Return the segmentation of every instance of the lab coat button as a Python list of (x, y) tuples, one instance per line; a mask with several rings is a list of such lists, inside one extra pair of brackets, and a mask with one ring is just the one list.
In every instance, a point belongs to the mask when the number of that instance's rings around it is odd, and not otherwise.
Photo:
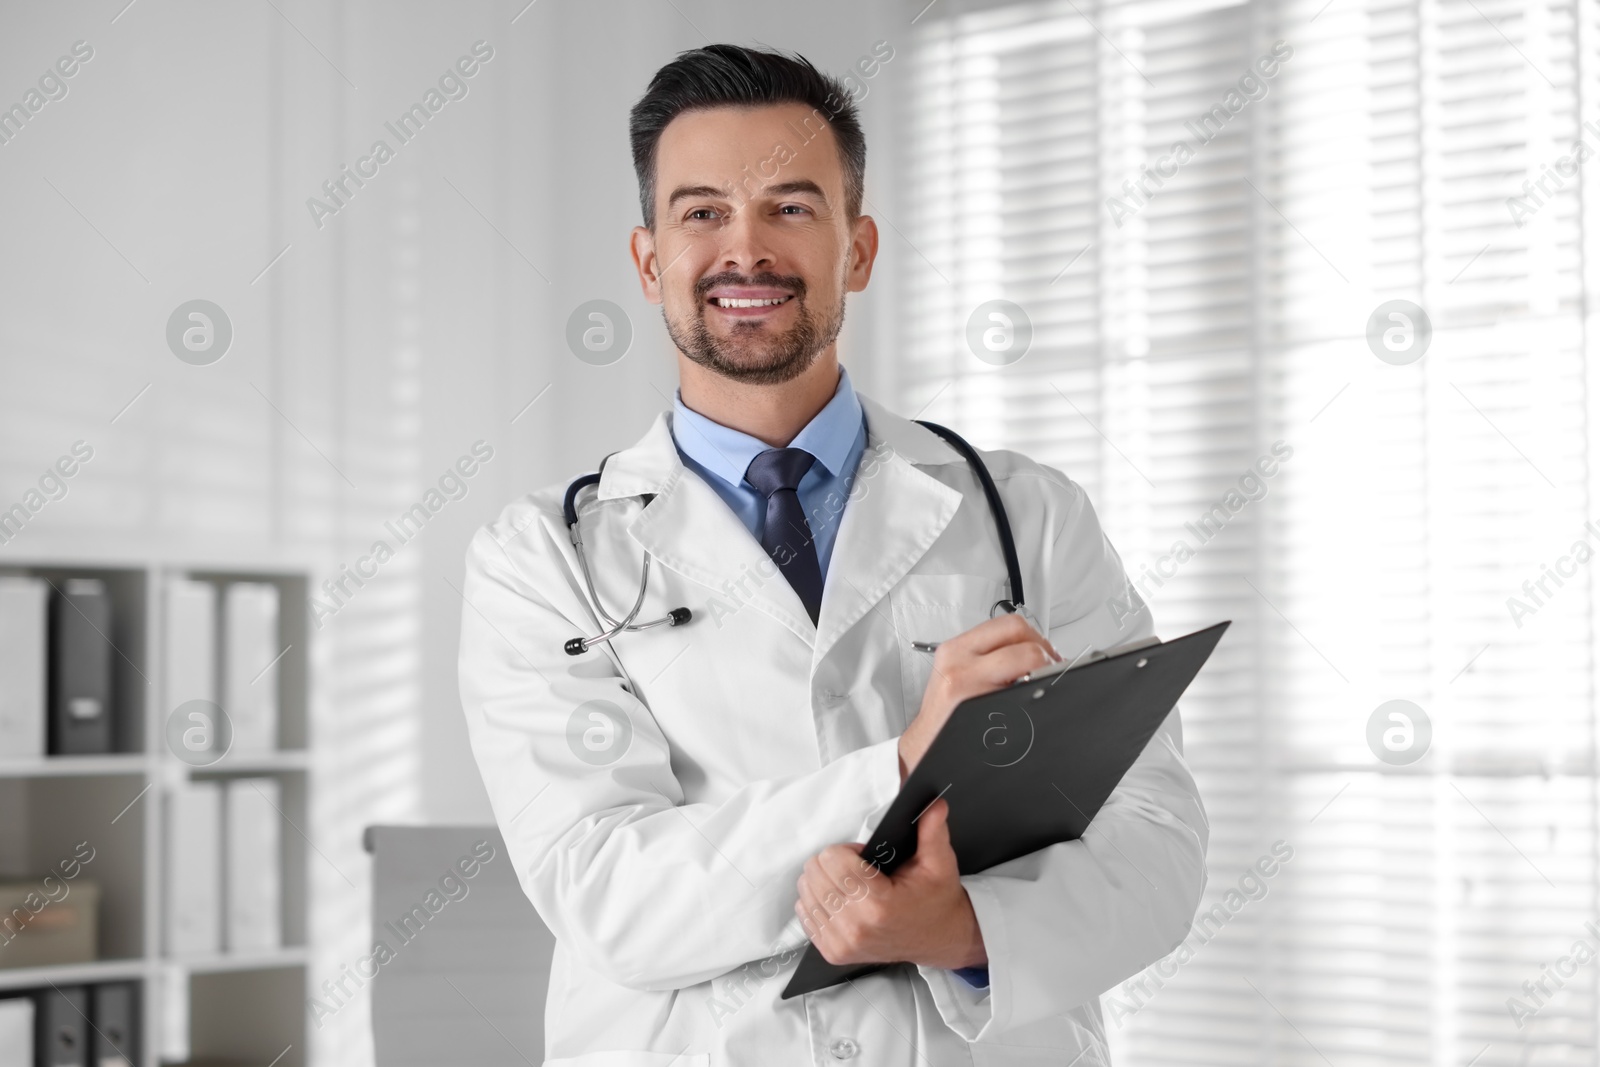
[(833, 1041), (829, 1050), (831, 1055), (837, 1060), (846, 1060), (854, 1057), (859, 1051), (858, 1044), (849, 1038), (838, 1038)]

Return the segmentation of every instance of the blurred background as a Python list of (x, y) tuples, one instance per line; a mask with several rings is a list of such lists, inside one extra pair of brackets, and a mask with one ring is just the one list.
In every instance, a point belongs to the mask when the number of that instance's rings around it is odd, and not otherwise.
[[(717, 41), (794, 50), (852, 85), (869, 139), (867, 205), (884, 237), (871, 289), (852, 298), (839, 352), (858, 389), (893, 407), (1053, 465), (1086, 487), (1164, 637), (1230, 617), (1235, 626), (1183, 704), (1187, 752), (1212, 818), (1208, 889), (1195, 935), (1172, 957), (1101, 999), (1119, 1064), (1596, 1064), (1600, 895), (1595, 698), (1600, 399), (1594, 387), (1600, 247), (1600, 7), (1587, 0), (1065, 0), (754, 4), (717, 0), (488, 0), (465, 2), (96, 0), (0, 8), (0, 611), (0, 904), (55, 917), (51, 941), (0, 918), (0, 1028), (92, 1015), (146, 1061), (371, 1064), (374, 860), (362, 846), (369, 825), (490, 823), (455, 689), (462, 561), (469, 535), (516, 495), (581, 473), (637, 438), (674, 395), (676, 358), (626, 252), (639, 213), (626, 116), (655, 70), (681, 50)], [(601, 299), (629, 338), (603, 359), (573, 350), (568, 324)], [(223, 700), (238, 742), (221, 761), (178, 715), (195, 699)], [(84, 655), (109, 681), (59, 707), (37, 664)], [(214, 884), (271, 886), (258, 901), (198, 892), (200, 869)], [(500, 1062), (538, 1062), (513, 1034)]]

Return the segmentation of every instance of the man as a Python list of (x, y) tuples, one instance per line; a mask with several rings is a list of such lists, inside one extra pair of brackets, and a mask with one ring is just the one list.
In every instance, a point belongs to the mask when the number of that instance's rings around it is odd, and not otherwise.
[[(565, 482), (519, 500), (476, 536), (467, 561), (460, 684), (475, 755), (522, 886), (558, 939), (545, 1015), (547, 1065), (914, 1064), (1107, 1063), (1098, 995), (1173, 949), (1186, 934), (1205, 882), (1206, 817), (1184, 760), (1175, 709), (1083, 837), (970, 876), (958, 875), (941, 799), (920, 819), (918, 853), (890, 877), (861, 861), (862, 843), (955, 705), (1052, 661), (1148, 635), (1153, 627), (1081, 488), (1058, 472), (1010, 451), (983, 452), (1011, 516), (1036, 629), (1020, 614), (989, 615), (1007, 588), (991, 516), (971, 467), (939, 437), (856, 393), (835, 352), (847, 293), (866, 289), (878, 244), (875, 222), (861, 213), (866, 145), (844, 89), (800, 59), (719, 44), (685, 53), (658, 72), (633, 112), (631, 131), (645, 224), (633, 231), (632, 252), (646, 298), (660, 305), (679, 358), (680, 391), (640, 442), (608, 458), (598, 486), (577, 500), (579, 527), (599, 602), (616, 615), (636, 600), (642, 548), (650, 560), (641, 622), (688, 606), (689, 624), (625, 632), (575, 658), (560, 646), (610, 627), (593, 606), (562, 516)], [(779, 996), (808, 937), (831, 962), (901, 962), (847, 984), (784, 1001)], [(1120, 627), (1102, 605), (1115, 594), (1136, 606)], [(943, 641), (930, 657), (909, 640)]]

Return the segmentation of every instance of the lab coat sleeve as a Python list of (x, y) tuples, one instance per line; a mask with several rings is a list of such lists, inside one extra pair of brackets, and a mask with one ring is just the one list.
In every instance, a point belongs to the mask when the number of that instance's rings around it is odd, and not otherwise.
[[(1210, 829), (1197, 789), (1183, 756), (1180, 712), (1174, 708), (1079, 840), (1060, 843), (961, 879), (972, 903), (986, 947), (990, 986), (977, 990), (947, 971), (919, 966), (944, 1021), (968, 1041), (987, 1040), (1091, 1000), (1171, 952), (1187, 935), (1207, 879), (1205, 857)], [(1052, 471), (1051, 492), (1062, 495), (1066, 517), (1051, 551), (1049, 637), (1069, 661), (1087, 649), (1107, 649), (1154, 633), (1150, 610), (1127, 582), (1121, 560), (1103, 532), (1083, 490)]]
[[(897, 738), (851, 752), (811, 774), (751, 782), (719, 803), (686, 803), (663, 734), (604, 651), (571, 658), (561, 648), (565, 640), (589, 631), (590, 619), (568, 619), (552, 602), (577, 603), (559, 592), (570, 579), (545, 523), (536, 522), (518, 534), (514, 560), (494, 525), (478, 532), (467, 558), (459, 662), (460, 688), (472, 748), (518, 879), (541, 917), (579, 962), (616, 984), (640, 990), (670, 990), (694, 985), (751, 961), (790, 955), (808, 942), (793, 912), (796, 882), (807, 858), (842, 840), (865, 841), (872, 816), (890, 804), (900, 785)], [(580, 708), (603, 700), (625, 716), (633, 735), (616, 761), (594, 766), (577, 754), (590, 721)]]

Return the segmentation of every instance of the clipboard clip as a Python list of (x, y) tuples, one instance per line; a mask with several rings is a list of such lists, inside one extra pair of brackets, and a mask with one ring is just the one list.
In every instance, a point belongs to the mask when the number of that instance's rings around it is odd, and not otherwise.
[(1085, 665), (1163, 643), (1159, 637), (1152, 635), (1104, 650), (1096, 650), (1089, 653), (1087, 657), (1051, 664), (1034, 671), (1023, 674), (1012, 684), (1020, 684), (1034, 681)]

